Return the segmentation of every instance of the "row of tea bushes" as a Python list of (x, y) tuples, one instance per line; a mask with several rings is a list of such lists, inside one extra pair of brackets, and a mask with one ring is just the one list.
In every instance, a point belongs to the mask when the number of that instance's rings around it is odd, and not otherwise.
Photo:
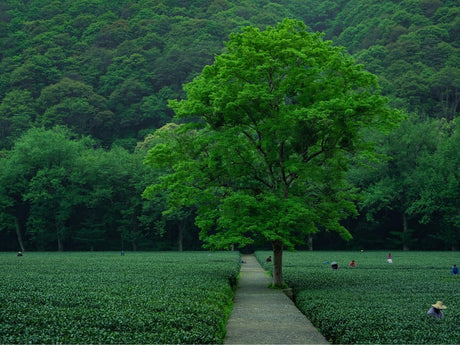
[(26, 253), (22, 258), (10, 253), (0, 253), (0, 343), (187, 343), (222, 343), (225, 332), (225, 325), (231, 310), (234, 287), (240, 267), (240, 256), (237, 252), (127, 253), (123, 256), (118, 253)]
[[(392, 252), (393, 264), (386, 264), (387, 252), (319, 252), (285, 252), (283, 260), (284, 280), (294, 291), (296, 305), (330, 342), (344, 344), (460, 344), (460, 278), (449, 275), (451, 266), (460, 263), (460, 254), (456, 252)], [(444, 319), (434, 319), (425, 314), (431, 306), (440, 299), (447, 307)], [(272, 270), (272, 264), (264, 262), (270, 252), (256, 252), (257, 258), (267, 270)], [(338, 271), (332, 271), (329, 264), (336, 260), (340, 266)], [(351, 269), (348, 265), (351, 260), (356, 260), (356, 267)]]

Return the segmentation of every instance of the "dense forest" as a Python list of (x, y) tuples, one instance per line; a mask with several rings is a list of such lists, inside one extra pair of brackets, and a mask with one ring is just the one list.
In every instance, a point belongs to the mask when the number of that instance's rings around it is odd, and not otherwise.
[(262, 29), (288, 18), (300, 19), (313, 31), (324, 32), (324, 38), (345, 49), (367, 70), (377, 75), (383, 94), (390, 99), (391, 105), (409, 113), (406, 120), (386, 137), (369, 137), (383, 157), (380, 161), (358, 162), (348, 171), (348, 178), (359, 192), (359, 215), (343, 222), (354, 238), (346, 243), (334, 233), (323, 232), (313, 236), (314, 249), (458, 249), (460, 245), (460, 131), (459, 109), (460, 97), (460, 2), (456, 0), (277, 0), (113, 0), (5, 0), (0, 3), (0, 250), (136, 250), (199, 249), (201, 245), (195, 225), (193, 208), (166, 212), (166, 199), (160, 195), (153, 200), (143, 199), (142, 192), (163, 173), (143, 164), (147, 152), (154, 144), (154, 131), (175, 120), (167, 100), (184, 98), (182, 85), (190, 81), (223, 50), (229, 34), (250, 25)]

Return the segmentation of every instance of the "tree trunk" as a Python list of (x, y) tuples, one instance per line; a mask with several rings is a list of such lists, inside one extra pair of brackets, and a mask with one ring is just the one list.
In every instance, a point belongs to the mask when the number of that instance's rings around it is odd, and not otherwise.
[(307, 235), (309, 236), (308, 237), (307, 242), (309, 251), (313, 251), (313, 237), (311, 233)]
[(58, 246), (58, 251), (61, 252), (64, 250), (63, 244), (60, 232), (59, 230), (60, 228), (57, 224), (56, 227), (57, 242)]
[(178, 231), (178, 251), (181, 252), (183, 251), (183, 237), (186, 223), (184, 219), (183, 219), (179, 222)]
[(282, 242), (278, 240), (279, 241), (276, 241), (272, 242), (273, 250), (273, 285), (276, 287), (282, 287), (283, 283), (282, 270), (282, 264), (283, 246)]
[(19, 246), (21, 251), (24, 252), (25, 250), (24, 244), (23, 243), (21, 231), (19, 221), (16, 217), (15, 220), (15, 225), (16, 233), (18, 241)]
[(403, 244), (403, 249), (404, 251), (408, 251), (409, 249), (407, 242), (408, 240), (408, 231), (407, 218), (405, 213), (403, 213), (403, 234), (402, 238)]
[(135, 241), (136, 240), (132, 240), (131, 243), (132, 245), (132, 249), (135, 253), (137, 250), (137, 245)]

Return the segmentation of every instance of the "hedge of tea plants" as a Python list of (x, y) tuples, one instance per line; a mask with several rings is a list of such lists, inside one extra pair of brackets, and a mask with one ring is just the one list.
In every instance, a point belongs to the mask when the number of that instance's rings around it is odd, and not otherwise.
[(0, 343), (102, 343), (106, 344), (121, 343), (178, 343), (197, 344), (222, 343), (225, 332), (225, 327), (231, 308), (234, 288), (240, 265), (239, 253), (220, 252), (148, 253), (127, 253), (123, 256), (118, 253), (26, 253), (21, 258), (12, 253), (0, 253)]
[[(285, 252), (283, 258), (284, 280), (294, 291), (296, 305), (331, 343), (352, 344), (460, 344), (460, 278), (450, 275), (450, 269), (453, 264), (460, 265), (460, 252), (392, 252), (392, 264), (386, 264), (387, 252), (319, 252)], [(435, 319), (425, 314), (431, 306), (440, 299), (447, 307), (443, 319)], [(272, 270), (272, 264), (264, 261), (271, 252), (257, 252), (256, 255), (263, 266), (268, 270)], [(338, 271), (332, 271), (329, 264), (336, 260), (340, 267)], [(351, 260), (356, 260), (356, 267), (351, 269), (348, 265)]]

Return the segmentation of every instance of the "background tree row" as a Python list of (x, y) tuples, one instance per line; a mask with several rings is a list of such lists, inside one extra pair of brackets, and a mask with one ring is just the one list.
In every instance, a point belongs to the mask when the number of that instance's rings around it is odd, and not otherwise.
[(166, 101), (183, 97), (182, 84), (190, 81), (224, 49), (223, 43), (231, 32), (239, 32), (243, 26), (251, 25), (263, 29), (288, 17), (301, 20), (314, 31), (321, 31), (336, 45), (342, 45), (368, 70), (377, 75), (381, 86), (393, 105), (411, 112), (411, 118), (387, 138), (368, 138), (378, 142), (380, 151), (390, 157), (383, 163), (366, 162), (370, 170), (357, 163), (349, 172), (349, 178), (363, 192), (359, 216), (345, 223), (355, 238), (347, 244), (330, 233), (315, 236), (315, 248), (395, 247), (445, 249), (459, 246), (459, 211), (458, 112), (460, 76), (459, 69), (459, 1), (421, 0), (253, 1), (218, 0), (196, 1), (166, 0), (113, 1), (99, 0), (20, 1), (7, 0), (0, 3), (0, 232), (2, 249), (17, 249), (19, 236), (28, 249), (104, 249), (118, 247), (123, 239), (132, 248), (176, 248), (177, 237), (182, 233), (185, 249), (200, 245), (193, 227), (194, 209), (178, 210), (176, 214), (162, 215), (167, 206), (164, 199), (147, 202), (139, 195), (162, 172), (145, 169), (142, 162), (154, 131), (170, 121), (173, 114)]
[(423, 0), (383, 1), (245, 1), (216, 0), (202, 1), (122, 1), (112, 2), (104, 0), (80, 1), (8, 1), (2, 2), (0, 10), (0, 101), (0, 147), (10, 149), (15, 139), (29, 127), (64, 125), (81, 134), (93, 136), (106, 146), (116, 142), (131, 148), (150, 131), (166, 123), (172, 113), (166, 106), (166, 100), (179, 97), (182, 83), (189, 81), (222, 50), (224, 41), (229, 33), (247, 25), (263, 28), (287, 17), (300, 19), (314, 30), (324, 31), (327, 38), (345, 47), (372, 72), (378, 75), (386, 93), (394, 97), (397, 106), (404, 105), (424, 116), (452, 119), (458, 110), (459, 96), (459, 12), (458, 1)]

